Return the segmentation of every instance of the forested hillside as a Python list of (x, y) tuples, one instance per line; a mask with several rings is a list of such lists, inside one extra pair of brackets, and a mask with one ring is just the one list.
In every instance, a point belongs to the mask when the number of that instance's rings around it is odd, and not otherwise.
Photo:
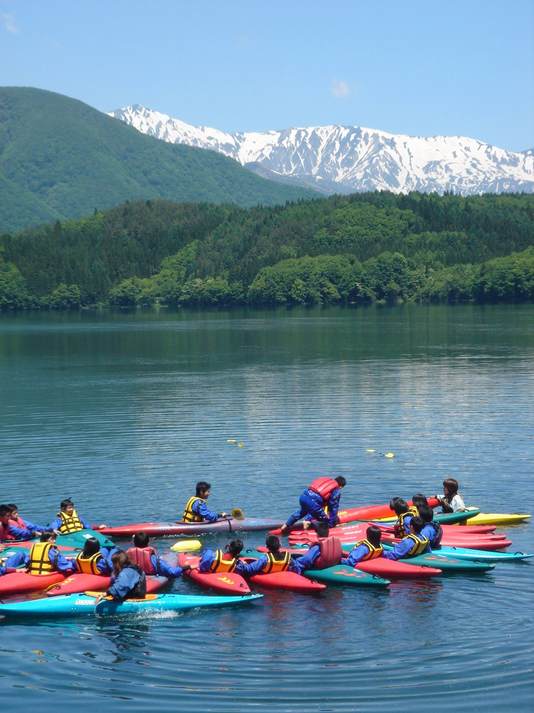
[(107, 302), (123, 306), (148, 305), (278, 305), (332, 303), (363, 304), (372, 302), (395, 303), (401, 301), (525, 301), (534, 299), (534, 197), (525, 195), (491, 195), (469, 197), (408, 194), (373, 193), (291, 203), (283, 207), (241, 209), (235, 206), (202, 204), (175, 204), (160, 200), (129, 203), (79, 220), (54, 223), (0, 238), (0, 305), (5, 308), (27, 308), (37, 306), (64, 308)]

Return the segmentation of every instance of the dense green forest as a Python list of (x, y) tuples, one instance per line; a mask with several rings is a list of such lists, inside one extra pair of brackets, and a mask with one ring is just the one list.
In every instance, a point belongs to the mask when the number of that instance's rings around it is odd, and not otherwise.
[(0, 87), (0, 231), (20, 229), (46, 221), (84, 216), (95, 208), (102, 209), (117, 205), (129, 199), (165, 198), (175, 201), (208, 201), (217, 203), (230, 202), (243, 206), (283, 204), (287, 201), (313, 195), (312, 191), (263, 179), (218, 153), (186, 146), (169, 144), (145, 135), (81, 102), (52, 92), (32, 88)]
[(373, 193), (301, 201), (277, 207), (240, 208), (232, 205), (196, 204), (175, 204), (162, 200), (132, 202), (79, 220), (62, 221), (0, 237), (0, 308), (46, 307), (60, 309), (106, 303), (122, 306), (152, 305), (187, 306), (250, 304), (258, 305), (399, 303), (407, 301), (464, 302), (528, 301), (534, 299), (534, 195), (507, 195), (474, 196)]

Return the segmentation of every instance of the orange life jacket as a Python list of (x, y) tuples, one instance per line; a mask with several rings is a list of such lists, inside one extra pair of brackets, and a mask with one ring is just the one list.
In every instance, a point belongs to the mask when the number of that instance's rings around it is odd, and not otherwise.
[(77, 568), (81, 573), (85, 574), (102, 575), (96, 564), (102, 559), (103, 555), (99, 552), (98, 552), (88, 557), (83, 557), (83, 553), (79, 554), (76, 559), (76, 564)]
[(283, 559), (275, 559), (275, 558), (272, 552), (267, 553), (268, 562), (262, 571), (263, 574), (267, 574), (272, 573), (286, 571), (288, 570), (291, 562), (291, 554), (287, 551), (283, 553)]
[(354, 548), (364, 545), (368, 548), (369, 552), (359, 561), (365, 561), (373, 559), (382, 556), (383, 552), (383, 547), (380, 545), (377, 547), (372, 544), (368, 539), (365, 539), (355, 543)]
[(221, 549), (216, 550), (214, 559), (210, 566), (210, 572), (233, 572), (237, 566), (238, 560), (237, 558), (233, 558), (228, 554), (223, 552)]

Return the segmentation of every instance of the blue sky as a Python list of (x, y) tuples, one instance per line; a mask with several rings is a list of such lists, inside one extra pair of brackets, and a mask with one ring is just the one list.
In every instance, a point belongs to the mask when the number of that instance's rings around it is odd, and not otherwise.
[(424, 0), (250, 0), (246, 2), (227, 0), (142, 0), (0, 0), (0, 85), (37, 86), (73, 96), (105, 111), (137, 102), (196, 124), (205, 124), (226, 130), (247, 130), (336, 123), (367, 126), (411, 135), (462, 134), (515, 150), (534, 147), (534, 0)]

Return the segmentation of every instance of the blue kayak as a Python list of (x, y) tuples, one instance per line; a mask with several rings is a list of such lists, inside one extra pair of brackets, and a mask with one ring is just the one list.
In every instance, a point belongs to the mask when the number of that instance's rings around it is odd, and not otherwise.
[(165, 611), (180, 611), (199, 608), (224, 606), (247, 603), (262, 597), (261, 593), (244, 596), (212, 596), (171, 594), (149, 594), (145, 599), (128, 599), (121, 603), (110, 600), (101, 600), (96, 605), (97, 597), (85, 594), (76, 594), (7, 603), (0, 603), (0, 616), (22, 618), (49, 617), (110, 616), (128, 614), (147, 614)]

